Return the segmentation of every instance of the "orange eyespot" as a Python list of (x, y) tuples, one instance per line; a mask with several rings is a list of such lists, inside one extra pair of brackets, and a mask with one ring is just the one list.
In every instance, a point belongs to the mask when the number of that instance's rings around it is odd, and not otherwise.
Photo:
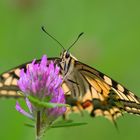
[(82, 106), (84, 109), (92, 105), (91, 101), (88, 100), (86, 101), (82, 104)]

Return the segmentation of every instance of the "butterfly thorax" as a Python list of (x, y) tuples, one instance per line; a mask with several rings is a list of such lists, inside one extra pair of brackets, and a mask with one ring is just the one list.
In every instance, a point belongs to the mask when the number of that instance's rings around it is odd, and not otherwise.
[(76, 60), (78, 60), (67, 51), (64, 51), (61, 55), (61, 57), (60, 66), (62, 70), (61, 71), (62, 76), (66, 78), (66, 77), (72, 73), (74, 69), (74, 66)]
[[(66, 89), (65, 92), (66, 95), (70, 95), (70, 98), (74, 98), (73, 99), (78, 101), (82, 100), (83, 96), (85, 92), (83, 80), (79, 74), (78, 70), (75, 66), (75, 65), (77, 61), (77, 60), (73, 55), (66, 51), (64, 51), (61, 56), (61, 63), (60, 61), (61, 72), (64, 82), (63, 86), (68, 86), (64, 89)], [(67, 83), (66, 85), (64, 84)]]

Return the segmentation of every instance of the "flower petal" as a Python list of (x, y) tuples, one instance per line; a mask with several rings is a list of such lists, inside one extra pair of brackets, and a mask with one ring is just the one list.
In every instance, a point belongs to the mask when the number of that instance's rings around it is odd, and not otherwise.
[(23, 110), (18, 102), (16, 102), (16, 110), (20, 113), (28, 117), (28, 118), (33, 119), (33, 116), (25, 111), (26, 110)]
[(25, 99), (27, 105), (30, 112), (31, 114), (33, 111), (32, 104), (30, 102), (28, 98)]

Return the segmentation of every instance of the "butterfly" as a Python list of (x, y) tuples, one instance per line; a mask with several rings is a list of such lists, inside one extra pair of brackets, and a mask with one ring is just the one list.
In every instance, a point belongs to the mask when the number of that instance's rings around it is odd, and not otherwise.
[[(75, 43), (83, 33), (81, 33), (78, 37), (76, 41), (69, 47), (69, 49), (63, 51), (60, 57), (61, 58), (54, 57), (56, 58), (48, 58), (48, 62), (54, 61), (53, 62), (60, 67), (60, 74), (61, 74), (63, 78), (63, 82), (62, 87), (64, 91), (66, 100), (66, 103), (72, 106), (67, 108), (66, 115), (70, 113), (75, 112), (81, 113), (85, 110), (89, 112), (89, 113), (92, 117), (99, 116), (103, 116), (107, 118), (113, 122), (115, 122), (116, 118), (120, 116), (125, 112), (135, 114), (139, 114), (140, 116), (140, 98), (133, 94), (133, 93), (117, 82), (101, 72), (79, 61), (70, 53), (69, 54), (69, 50)], [(21, 95), (16, 92), (19, 91), (17, 84), (19, 77), (20, 70), (24, 68), (25, 72), (26, 71), (28, 66), (31, 62), (27, 62), (27, 63), (21, 65), (1, 74), (0, 77), (0, 97), (4, 96), (5, 97), (11, 97), (18, 98), (22, 97)], [(61, 45), (58, 41), (49, 34), (46, 32), (44, 28), (42, 28), (44, 32), (45, 32), (55, 40)], [(37, 60), (37, 63), (40, 63), (40, 60)]]

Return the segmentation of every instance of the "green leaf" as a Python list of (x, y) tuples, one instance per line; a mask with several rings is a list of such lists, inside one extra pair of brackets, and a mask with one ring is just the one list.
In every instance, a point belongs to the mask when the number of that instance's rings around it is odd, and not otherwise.
[(55, 125), (55, 124), (51, 126), (51, 128), (55, 128), (66, 127), (72, 127), (76, 126), (87, 125), (87, 123), (83, 122), (79, 123), (64, 123), (57, 125)]
[(63, 120), (57, 121), (54, 123), (56, 125), (69, 123), (73, 123), (73, 120), (69, 120), (71, 119), (67, 120)]
[(28, 127), (34, 128), (35, 126), (32, 124), (25, 123), (24, 125)]
[(32, 96), (28, 96), (27, 98), (28, 98), (30, 102), (38, 106), (50, 108), (61, 107), (66, 106), (64, 107), (69, 107), (69, 105), (67, 104), (65, 104), (53, 103), (41, 101), (39, 99)]

